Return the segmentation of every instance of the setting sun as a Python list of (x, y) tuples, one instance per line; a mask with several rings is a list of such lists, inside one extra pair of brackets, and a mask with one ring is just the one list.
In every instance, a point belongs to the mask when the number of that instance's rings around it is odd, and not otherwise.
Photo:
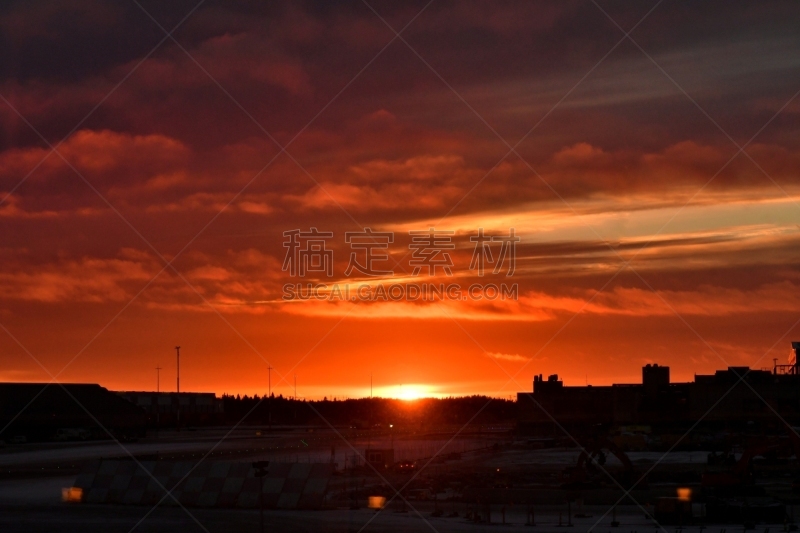
[(654, 529), (794, 529), (800, 474), (800, 274), (800, 1), (439, 1), (211, 1), (13, 0), (0, 6), (0, 533), (42, 531), (180, 531), (412, 531), (429, 527), (440, 533), (505, 525), (496, 531)]
[(398, 386), (392, 390), (387, 391), (387, 396), (392, 396), (405, 401), (411, 401), (434, 396), (433, 390), (430, 386), (422, 384), (412, 384), (404, 385), (406, 384)]

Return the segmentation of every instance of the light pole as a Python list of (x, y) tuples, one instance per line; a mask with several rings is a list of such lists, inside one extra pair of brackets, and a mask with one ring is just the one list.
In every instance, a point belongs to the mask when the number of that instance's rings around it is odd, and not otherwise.
[(268, 473), (268, 469), (269, 461), (257, 461), (252, 463), (252, 466), (254, 470), (254, 474), (259, 480), (259, 497), (260, 519), (260, 531), (264, 533), (264, 523), (263, 490), (264, 478)]
[(160, 367), (156, 367), (157, 373), (157, 385), (156, 408), (156, 413), (157, 417), (156, 424), (156, 437), (158, 437), (158, 431), (160, 424), (160, 397), (159, 399), (160, 391), (160, 370), (163, 369), (159, 366)]
[(176, 417), (177, 431), (180, 431), (180, 346), (176, 346), (177, 366), (177, 380), (176, 384), (177, 392), (177, 413)]
[(270, 366), (272, 365), (268, 365), (268, 432), (272, 433), (271, 432), (271, 426), (272, 422), (271, 417), (272, 397), (271, 392), (271, 370), (274, 368)]

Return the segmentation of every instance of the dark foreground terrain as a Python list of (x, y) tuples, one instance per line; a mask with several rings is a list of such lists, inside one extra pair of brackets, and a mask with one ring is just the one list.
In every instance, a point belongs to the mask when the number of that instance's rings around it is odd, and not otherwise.
[[(454, 532), (519, 531), (553, 532), (566, 530), (609, 532), (676, 531), (673, 525), (661, 530), (634, 506), (619, 507), (615, 516), (620, 526), (611, 529), (612, 514), (602, 517), (608, 507), (593, 506), (584, 510), (585, 517), (572, 519), (572, 527), (568, 526), (566, 514), (547, 507), (536, 514), (536, 527), (526, 526), (526, 510), (522, 508), (506, 508), (506, 525), (502, 525), (501, 506), (493, 507), (491, 524), (470, 522), (464, 516), (467, 506), (459, 505), (459, 517), (448, 517), (450, 509), (441, 517), (432, 517), (432, 503), (414, 504), (420, 514), (410, 511), (401, 513), (389, 508), (379, 512), (364, 508), (356, 510), (294, 511), (265, 511), (265, 532), (302, 532), (341, 533), (365, 531), (394, 533), (409, 532)], [(258, 511), (190, 509), (191, 516), (181, 508), (161, 507), (142, 520), (149, 509), (141, 507), (116, 506), (64, 505), (41, 506), (0, 506), (0, 532), (83, 532), (87, 533), (128, 532), (171, 532), (247, 533), (259, 531), (259, 516)], [(760, 525), (759, 530), (769, 527), (775, 532), (779, 525)], [(683, 528), (684, 533), (700, 531), (699, 527)], [(705, 530), (710, 533), (717, 533), (719, 529), (708, 525)], [(563, 524), (559, 528), (559, 516)]]

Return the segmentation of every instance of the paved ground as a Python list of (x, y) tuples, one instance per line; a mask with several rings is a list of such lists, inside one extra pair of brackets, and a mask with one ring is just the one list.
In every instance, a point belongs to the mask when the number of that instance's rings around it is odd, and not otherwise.
[(162, 431), (158, 436), (154, 434), (135, 442), (118, 443), (111, 441), (71, 442), (63, 443), (34, 443), (14, 446), (8, 445), (0, 450), (0, 472), (40, 466), (67, 468), (74, 468), (91, 459), (148, 455), (155, 454), (165, 458), (183, 459), (198, 458), (211, 453), (209, 459), (258, 457), (290, 462), (330, 462), (332, 453), (340, 469), (357, 448), (362, 454), (365, 448), (395, 448), (395, 460), (413, 460), (440, 452), (457, 452), (486, 447), (496, 442), (498, 437), (488, 434), (483, 437), (465, 436), (450, 442), (446, 437), (424, 438), (408, 435), (391, 436), (344, 428), (335, 431), (325, 428), (277, 428), (270, 433), (259, 428), (241, 428), (229, 433), (223, 428), (203, 428), (195, 431)]
[[(163, 507), (153, 510), (148, 507), (75, 504), (60, 503), (61, 489), (74, 485), (75, 474), (65, 475), (52, 464), (56, 462), (120, 455), (119, 447), (111, 441), (20, 446), (0, 452), (0, 474), (16, 465), (28, 465), (23, 476), (0, 476), (0, 532), (172, 532), (243, 533), (259, 531), (258, 511)], [(675, 533), (676, 528), (659, 529), (636, 507), (620, 507), (617, 514), (619, 527), (611, 528), (612, 515), (603, 516), (608, 507), (572, 508), (572, 512), (587, 515), (568, 522), (566, 508), (539, 506), (536, 510), (536, 527), (527, 526), (526, 508), (518, 505), (506, 508), (506, 525), (502, 525), (501, 505), (492, 510), (492, 524), (478, 524), (466, 520), (467, 504), (443, 504), (444, 517), (432, 517), (433, 504), (414, 502), (420, 514), (411, 511), (400, 513), (393, 507), (378, 513), (369, 509), (312, 511), (266, 511), (269, 532), (417, 532), (537, 531), (547, 533), (570, 531), (594, 531), (598, 533)], [(254, 429), (244, 429), (225, 441), (219, 451), (224, 457), (241, 460), (253, 454), (272, 460), (330, 460), (332, 431), (300, 432), (288, 431), (256, 436)], [(486, 447), (492, 441), (472, 436), (450, 443), (445, 452), (481, 448), (448, 467), (476, 468), (537, 468), (558, 470), (575, 463), (578, 451), (574, 449), (533, 450), (514, 448), (498, 453)], [(150, 438), (128, 445), (134, 453), (198, 453), (207, 451), (223, 434), (214, 430), (161, 435), (159, 439)], [(447, 440), (412, 436), (380, 437), (354, 434), (350, 436), (357, 448), (393, 446), (411, 458), (429, 456), (439, 450)], [(678, 452), (663, 459), (663, 465), (702, 465), (706, 460), (706, 452)], [(652, 464), (662, 458), (659, 452), (632, 452), (628, 455), (637, 466)], [(705, 533), (741, 533), (742, 526), (707, 526)], [(343, 464), (346, 455), (354, 452), (339, 439), (336, 448), (336, 460)], [(697, 528), (683, 528), (683, 533), (700, 533)], [(782, 525), (769, 526), (772, 532), (782, 530)], [(609, 466), (614, 466), (615, 458), (609, 456)], [(761, 533), (767, 526), (760, 525), (757, 531)], [(38, 465), (49, 465), (46, 471)]]
[(75, 476), (69, 476), (35, 479), (13, 479), (0, 481), (0, 504), (5, 505), (54, 505), (61, 503), (61, 488), (70, 487), (74, 484)]
[[(476, 533), (494, 531), (552, 533), (570, 531), (595, 531), (599, 533), (639, 533), (652, 532), (675, 533), (677, 528), (673, 526), (659, 529), (633, 508), (620, 510), (617, 515), (620, 526), (612, 529), (610, 515), (596, 524), (605, 509), (590, 510), (591, 517), (573, 518), (571, 527), (567, 525), (566, 517), (562, 515), (562, 527), (558, 526), (558, 513), (551, 509), (537, 513), (536, 527), (525, 526), (525, 509), (508, 510), (506, 514), (507, 525), (502, 525), (499, 507), (493, 511), (493, 524), (476, 524), (465, 520), (462, 510), (460, 517), (431, 517), (429, 508), (421, 509), (422, 517), (412, 512), (400, 513), (387, 509), (378, 514), (370, 509), (318, 511), (266, 511), (267, 530), (271, 533), (296, 532), (344, 533), (361, 531), (394, 533), (417, 532), (438, 533), (455, 532)], [(7, 532), (129, 532), (174, 532), (245, 533), (259, 531), (258, 511), (191, 509), (191, 517), (180, 508), (160, 508), (143, 519), (149, 509), (145, 507), (69, 505), (65, 504), (52, 506), (0, 506), (0, 531)], [(730, 533), (741, 533), (741, 526), (706, 526), (705, 533), (720, 533), (723, 527)], [(759, 533), (768, 527), (775, 532), (782, 530), (782, 525), (761, 525), (756, 529)], [(700, 533), (700, 527), (683, 528), (682, 533)]]

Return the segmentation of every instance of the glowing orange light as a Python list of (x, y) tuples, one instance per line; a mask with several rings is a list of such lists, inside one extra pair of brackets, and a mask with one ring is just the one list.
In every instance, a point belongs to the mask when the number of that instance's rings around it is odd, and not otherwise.
[(682, 487), (677, 489), (677, 491), (678, 499), (682, 501), (690, 501), (691, 499), (691, 492), (692, 494), (691, 488)]
[(71, 487), (67, 488), (62, 488), (62, 501), (70, 503), (78, 503), (82, 501), (82, 497), (83, 493), (82, 489), (78, 487)]
[(368, 499), (368, 507), (371, 509), (382, 509), (385, 504), (386, 498), (382, 496), (370, 496)]

